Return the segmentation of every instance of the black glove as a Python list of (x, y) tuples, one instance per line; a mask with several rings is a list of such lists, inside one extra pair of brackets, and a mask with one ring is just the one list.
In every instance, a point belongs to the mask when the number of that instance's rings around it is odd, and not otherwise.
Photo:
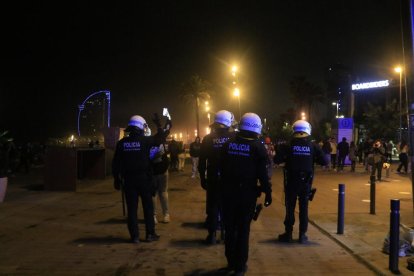
[(122, 180), (118, 178), (114, 178), (114, 187), (116, 190), (120, 190), (122, 182)]
[(270, 206), (272, 203), (272, 196), (271, 192), (267, 192), (265, 196), (265, 200), (264, 205), (266, 207)]
[(207, 188), (207, 180), (205, 178), (201, 178), (201, 186), (205, 191)]
[(156, 126), (157, 128), (161, 128), (161, 122), (159, 117), (157, 113), (154, 113), (152, 120)]

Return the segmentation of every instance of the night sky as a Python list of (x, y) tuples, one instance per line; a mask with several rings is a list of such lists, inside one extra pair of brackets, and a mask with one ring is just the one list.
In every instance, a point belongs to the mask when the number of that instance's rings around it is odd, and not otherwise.
[(230, 65), (237, 62), (240, 70), (242, 112), (254, 112), (263, 117), (275, 118), (292, 104), (288, 95), (288, 83), (294, 76), (303, 75), (309, 80), (323, 87), (324, 70), (332, 64), (341, 63), (351, 67), (360, 80), (367, 81), (393, 77), (392, 68), (401, 62), (400, 1), (390, 0), (365, 0), (327, 1), (251, 1), (247, 4), (227, 1), (159, 1), (155, 4), (144, 4), (140, 1), (133, 4), (119, 3), (115, 4), (60, 2), (44, 4), (2, 4), (1, 20), (2, 36), (0, 91), (0, 129), (9, 129), (17, 139), (41, 140), (50, 137), (66, 136), (76, 132), (77, 106), (92, 92), (109, 89), (112, 93), (112, 126), (125, 126), (130, 116), (136, 114), (143, 115), (149, 122), (152, 112), (161, 112), (163, 106), (170, 107), (176, 131), (194, 131), (195, 121), (191, 107), (179, 99), (181, 84), (195, 74), (212, 83), (215, 89), (211, 107), (216, 110), (227, 109), (238, 114), (237, 104), (230, 91), (231, 84)]

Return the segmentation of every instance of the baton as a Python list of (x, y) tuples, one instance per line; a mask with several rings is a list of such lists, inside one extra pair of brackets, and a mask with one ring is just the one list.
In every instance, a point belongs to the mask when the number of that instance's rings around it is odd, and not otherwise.
[(123, 215), (125, 218), (125, 195), (123, 187), (123, 185), (121, 186), (121, 190), (122, 206)]

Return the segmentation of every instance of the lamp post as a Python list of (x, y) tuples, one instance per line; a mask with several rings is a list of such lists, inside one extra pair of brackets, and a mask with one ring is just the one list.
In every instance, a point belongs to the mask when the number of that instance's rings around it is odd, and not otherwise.
[(241, 119), (241, 115), (240, 100), (240, 92), (239, 88), (235, 88), (234, 91), (233, 95), (238, 98), (238, 106), (239, 116), (239, 120)]
[(236, 86), (240, 85), (238, 83), (238, 69), (239, 69), (237, 65), (233, 65), (231, 68), (231, 73), (233, 77), (232, 83), (234, 87), (233, 95), (238, 98), (239, 119), (239, 121), (241, 117), (241, 113), (240, 96), (240, 89)]
[(394, 69), (396, 73), (399, 73), (399, 139), (400, 143), (402, 139), (402, 119), (401, 115), (402, 111), (402, 69), (403, 68), (399, 67), (394, 68)]
[(332, 102), (332, 105), (335, 106), (336, 106), (336, 118), (339, 118), (339, 103), (337, 102)]

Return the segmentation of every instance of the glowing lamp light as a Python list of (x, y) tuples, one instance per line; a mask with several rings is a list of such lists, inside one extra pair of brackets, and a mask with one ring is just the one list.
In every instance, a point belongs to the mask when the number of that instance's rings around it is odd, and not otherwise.
[(395, 72), (397, 73), (401, 73), (402, 72), (402, 68), (401, 67), (398, 67), (394, 68)]
[(231, 69), (232, 75), (234, 76), (238, 70), (238, 67), (235, 65), (233, 65)]
[(240, 91), (237, 87), (236, 89), (235, 87), (233, 95), (237, 97), (241, 96), (240, 95)]

